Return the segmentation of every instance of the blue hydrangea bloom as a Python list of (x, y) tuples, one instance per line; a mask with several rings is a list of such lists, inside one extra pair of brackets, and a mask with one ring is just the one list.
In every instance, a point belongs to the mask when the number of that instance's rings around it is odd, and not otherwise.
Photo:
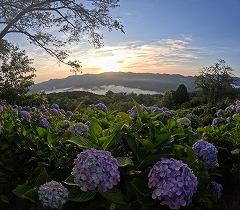
[(98, 103), (95, 107), (100, 110), (105, 111), (103, 112), (108, 113), (108, 110), (105, 104), (101, 103)]
[(59, 109), (59, 105), (57, 104), (52, 104), (51, 107), (51, 109), (57, 109), (58, 110)]
[(31, 114), (27, 111), (20, 111), (19, 115), (23, 118), (28, 121), (31, 119)]
[(214, 118), (212, 122), (212, 126), (216, 127), (220, 122), (220, 118)]
[(79, 123), (74, 123), (73, 125), (68, 128), (68, 132), (69, 131), (76, 135), (80, 135), (87, 136), (88, 134), (88, 125), (85, 124), (81, 122), (77, 122)]
[(232, 108), (233, 107), (229, 106), (225, 108), (226, 113), (227, 112), (232, 110)]
[(196, 156), (200, 159), (202, 160), (203, 164), (207, 167), (211, 168), (215, 166), (217, 164), (218, 160), (217, 155), (218, 151), (214, 145), (208, 142), (203, 140), (200, 140), (195, 143), (192, 147), (194, 151)]
[(48, 182), (47, 182), (39, 187), (38, 194), (39, 199), (44, 207), (48, 207), (52, 208), (61, 209), (66, 202), (67, 202), (68, 194), (69, 193), (67, 189), (60, 183), (53, 180), (54, 181)]
[(47, 128), (49, 125), (49, 123), (47, 119), (43, 117), (39, 117), (38, 119), (39, 123), (40, 126), (44, 128)]
[(60, 113), (61, 113), (65, 115), (66, 113), (64, 109), (60, 109)]
[(91, 148), (84, 151), (77, 155), (77, 157), (74, 161), (75, 166), (74, 166), (71, 174), (74, 176), (74, 182), (79, 184), (81, 190), (84, 191), (93, 190), (97, 190), (101, 192), (105, 192), (109, 189), (113, 189), (113, 186), (117, 185), (120, 180), (120, 173), (118, 167), (117, 159), (113, 157), (109, 151), (98, 150)]
[(152, 198), (160, 200), (160, 205), (167, 205), (171, 209), (178, 209), (191, 203), (193, 194), (196, 192), (198, 183), (197, 177), (193, 173), (191, 169), (184, 163), (180, 160), (163, 158), (161, 160), (154, 164), (150, 171), (148, 175), (149, 180), (148, 184), (149, 188), (155, 188), (152, 194)]
[(211, 183), (210, 181), (210, 186), (213, 186), (215, 188), (216, 192), (217, 198), (220, 198), (222, 194), (223, 189), (222, 185), (214, 181), (212, 181)]

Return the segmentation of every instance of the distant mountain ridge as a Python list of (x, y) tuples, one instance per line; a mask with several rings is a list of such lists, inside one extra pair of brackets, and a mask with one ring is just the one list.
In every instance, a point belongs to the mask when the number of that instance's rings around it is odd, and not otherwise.
[[(106, 72), (108, 73), (94, 74), (74, 75), (66, 78), (60, 79), (51, 79), (47, 81), (36, 84), (32, 86), (30, 92), (35, 93), (43, 91), (50, 91), (54, 92), (54, 90), (61, 89), (68, 89), (68, 91), (73, 91), (80, 88), (85, 89), (92, 89), (101, 88), (101, 86), (108, 86), (113, 85), (118, 86), (122, 86), (130, 88), (137, 88), (143, 90), (154, 91), (158, 92), (163, 93), (167, 90), (176, 90), (180, 84), (184, 84), (187, 88), (189, 92), (195, 90), (194, 83), (195, 80), (193, 76), (185, 76), (178, 74), (164, 74), (142, 73), (120, 72)], [(239, 77), (237, 81), (240, 81)]]

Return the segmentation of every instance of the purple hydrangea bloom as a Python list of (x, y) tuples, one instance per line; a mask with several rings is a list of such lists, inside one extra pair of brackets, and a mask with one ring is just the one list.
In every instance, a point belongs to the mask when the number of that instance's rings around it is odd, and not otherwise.
[(222, 114), (222, 109), (219, 109), (217, 112), (217, 117), (220, 117)]
[(212, 122), (212, 126), (216, 127), (220, 122), (220, 118), (214, 118)]
[(49, 125), (49, 123), (47, 119), (43, 117), (39, 117), (38, 119), (39, 123), (40, 126), (44, 128), (47, 128)]
[(83, 122), (80, 122), (76, 123), (69, 127), (68, 130), (69, 131), (76, 135), (80, 135), (87, 136), (88, 134), (88, 125), (81, 123)]
[(3, 112), (4, 109), (2, 105), (0, 105), (0, 113)]
[(50, 112), (52, 115), (57, 115), (59, 113), (58, 109), (52, 108), (51, 107)]
[(33, 112), (35, 112), (37, 110), (36, 107), (32, 107), (31, 110)]
[(233, 107), (229, 106), (225, 108), (226, 113), (227, 112), (232, 110), (232, 108)]
[(215, 188), (216, 192), (217, 198), (220, 198), (222, 194), (223, 189), (222, 185), (214, 181), (212, 181), (211, 183), (210, 181), (210, 186), (213, 186)]
[(168, 117), (172, 117), (172, 113), (169, 111), (163, 111), (166, 116)]
[(70, 116), (69, 117), (74, 115), (72, 111), (67, 111), (66, 114), (66, 116)]
[(64, 109), (60, 109), (60, 113), (61, 113), (65, 115), (66, 113)]
[(17, 115), (18, 111), (17, 109), (12, 109), (11, 112), (12, 114)]
[(57, 104), (52, 104), (51, 107), (51, 109), (57, 109), (58, 110), (59, 109), (59, 105)]
[(231, 122), (232, 121), (232, 117), (227, 117), (226, 120), (227, 122)]
[(203, 164), (207, 167), (211, 168), (215, 166), (217, 164), (218, 160), (217, 155), (218, 151), (214, 145), (208, 142), (201, 139), (202, 140), (197, 141), (192, 147), (194, 151), (196, 156), (200, 158), (203, 162)]
[[(137, 117), (138, 115), (137, 107), (135, 106), (133, 106), (129, 111), (128, 109), (127, 114), (129, 114), (129, 116), (133, 117)], [(140, 105), (143, 111), (148, 110), (148, 108), (144, 105), (142, 104)]]
[(197, 179), (190, 168), (184, 163), (180, 160), (178, 160), (171, 158), (169, 159), (163, 158), (154, 165), (148, 174), (149, 180), (148, 184), (149, 188), (155, 188), (152, 194), (152, 198), (160, 200), (160, 205), (167, 205), (171, 209), (178, 209), (191, 203), (193, 194), (196, 192), (198, 183)]
[(75, 166), (74, 166), (71, 174), (74, 176), (74, 182), (80, 185), (80, 189), (83, 191), (93, 190), (97, 190), (101, 192), (105, 192), (109, 189), (113, 189), (113, 186), (117, 185), (120, 180), (120, 173), (118, 167), (117, 159), (113, 157), (109, 151), (98, 150), (91, 148), (84, 151), (77, 155), (77, 157), (74, 161)]
[(54, 181), (50, 181), (52, 182), (47, 182), (39, 187), (38, 194), (39, 199), (43, 205), (44, 207), (48, 207), (52, 208), (61, 209), (66, 202), (67, 202), (68, 194), (69, 193), (67, 189), (61, 183)]
[(22, 110), (27, 111), (31, 111), (31, 107), (29, 106), (24, 106), (23, 105)]
[(108, 113), (108, 110), (105, 104), (101, 103), (98, 103), (95, 107), (100, 110), (105, 111), (103, 112)]
[(57, 126), (57, 131), (58, 133), (62, 133), (66, 131), (66, 129), (64, 129), (61, 125), (61, 123), (67, 126), (68, 124), (69, 126), (70, 121), (68, 120), (64, 120), (59, 124)]
[(45, 114), (47, 111), (45, 105), (42, 104), (42, 106), (41, 104), (39, 108), (43, 114)]
[(23, 118), (28, 121), (31, 119), (31, 114), (27, 111), (20, 111), (19, 115)]

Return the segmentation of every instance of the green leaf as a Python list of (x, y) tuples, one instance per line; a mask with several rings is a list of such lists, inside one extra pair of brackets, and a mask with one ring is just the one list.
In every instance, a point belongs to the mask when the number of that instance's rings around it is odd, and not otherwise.
[(141, 106), (134, 100), (133, 101), (137, 109), (138, 115), (139, 118), (142, 119), (143, 119), (143, 110)]
[(35, 189), (31, 189), (24, 194), (23, 197), (24, 198), (32, 201), (33, 202), (37, 202), (38, 200), (38, 188), (33, 188)]
[(71, 175), (67, 177), (66, 180), (65, 180), (62, 182), (68, 185), (77, 186), (79, 187), (79, 184), (76, 184), (74, 181), (74, 177), (75, 176)]
[(5, 203), (8, 203), (9, 205), (9, 200), (7, 196), (3, 195), (1, 195), (1, 201)]
[(133, 162), (130, 158), (126, 157), (119, 157), (117, 158), (118, 164), (119, 167), (134, 166), (134, 163)]
[(43, 184), (49, 181), (50, 181), (51, 177), (49, 176), (45, 168), (43, 168), (40, 173), (35, 183), (35, 187), (39, 187)]
[(17, 196), (21, 198), (24, 198), (24, 194), (28, 191), (31, 190), (30, 186), (26, 185), (28, 184), (24, 184), (22, 185), (18, 185), (12, 192)]
[(102, 128), (96, 120), (94, 120), (90, 123), (89, 128), (89, 134), (96, 143), (98, 142), (98, 138), (100, 138), (102, 133)]
[(139, 161), (139, 155), (140, 157), (139, 151), (140, 153), (138, 144), (135, 137), (136, 136), (129, 135), (125, 135), (125, 137), (127, 140), (127, 142), (131, 150), (133, 150), (133, 151), (137, 157)]
[(149, 165), (153, 164), (158, 161), (163, 157), (165, 157), (165, 154), (152, 154), (148, 156), (141, 161), (141, 165)]
[(171, 130), (172, 130), (175, 125), (176, 125), (176, 121), (172, 118), (171, 118), (169, 119), (168, 120), (168, 129)]
[(74, 137), (69, 140), (65, 140), (68, 142), (72, 142), (71, 143), (75, 144), (81, 148), (85, 149), (87, 148), (94, 147), (94, 144), (88, 139), (81, 136), (76, 136), (78, 137)]
[(45, 129), (41, 127), (38, 127), (36, 128), (38, 133), (39, 137), (43, 137), (46, 132), (46, 130)]
[(235, 155), (239, 155), (240, 151), (240, 149), (234, 149), (236, 150), (232, 150), (231, 153)]
[(95, 196), (97, 192), (95, 191), (90, 191), (84, 192), (80, 190), (80, 187), (74, 186), (73, 186), (69, 192), (68, 199), (69, 200), (77, 202), (82, 202), (90, 200)]
[(151, 194), (151, 192), (147, 190), (149, 189), (144, 181), (138, 178), (134, 178), (131, 182), (131, 183), (138, 193), (144, 196), (149, 196), (147, 195)]
[(123, 195), (121, 191), (116, 187), (113, 188), (105, 192), (100, 192), (101, 195), (107, 199), (113, 202), (114, 203), (121, 204), (125, 204), (125, 203), (123, 199)]

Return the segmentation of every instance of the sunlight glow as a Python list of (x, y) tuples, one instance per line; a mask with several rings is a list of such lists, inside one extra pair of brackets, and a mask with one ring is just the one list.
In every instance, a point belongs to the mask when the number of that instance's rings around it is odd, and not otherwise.
[(98, 65), (101, 69), (101, 71), (102, 73), (107, 72), (118, 72), (120, 71), (120, 67), (118, 63), (114, 60), (113, 59), (108, 57), (109, 58), (104, 58), (97, 62), (97, 67)]

